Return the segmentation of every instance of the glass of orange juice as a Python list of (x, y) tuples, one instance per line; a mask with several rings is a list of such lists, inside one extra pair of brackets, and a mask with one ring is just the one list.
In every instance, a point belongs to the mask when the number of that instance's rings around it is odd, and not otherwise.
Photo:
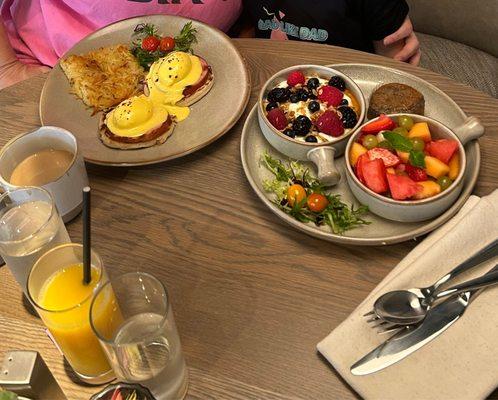
[[(83, 284), (83, 248), (81, 244), (70, 243), (57, 246), (46, 252), (36, 261), (28, 277), (27, 289), (29, 298), (36, 307), (39, 314), (66, 359), (80, 379), (91, 384), (99, 384), (111, 381), (114, 375), (96, 336), (91, 329), (89, 315), (90, 304), (95, 292), (108, 280), (101, 260), (97, 253), (92, 250), (91, 255), (91, 280), (89, 284)], [(112, 313), (110, 300), (108, 308), (103, 305), (99, 310), (100, 314), (97, 318), (105, 318)]]

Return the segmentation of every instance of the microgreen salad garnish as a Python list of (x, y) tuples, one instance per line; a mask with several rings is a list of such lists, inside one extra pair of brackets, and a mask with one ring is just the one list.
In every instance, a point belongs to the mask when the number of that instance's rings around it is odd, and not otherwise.
[(266, 153), (261, 158), (262, 164), (275, 175), (273, 179), (263, 181), (264, 190), (275, 195), (274, 203), (283, 211), (303, 223), (314, 222), (317, 226), (328, 225), (334, 234), (342, 234), (346, 231), (365, 224), (371, 224), (361, 217), (369, 210), (365, 205), (355, 209), (353, 205), (350, 206), (341, 201), (341, 195), (327, 194), (319, 180), (311, 175), (309, 169), (296, 161), (285, 163)]
[(165, 56), (172, 51), (193, 52), (192, 45), (197, 42), (196, 34), (197, 30), (192, 26), (192, 22), (188, 22), (183, 27), (178, 35), (174, 37), (165, 36), (163, 37), (158, 34), (158, 30), (156, 26), (152, 24), (143, 23), (136, 26), (132, 35), (133, 39), (131, 46), (131, 51), (139, 63), (145, 70), (149, 69), (152, 63)]

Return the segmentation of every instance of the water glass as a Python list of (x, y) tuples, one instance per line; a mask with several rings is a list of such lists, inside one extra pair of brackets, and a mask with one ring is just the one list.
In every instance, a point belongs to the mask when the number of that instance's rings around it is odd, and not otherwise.
[[(90, 311), (91, 324), (118, 378), (131, 383), (139, 383), (148, 388), (158, 400), (178, 400), (185, 396), (188, 385), (188, 374), (182, 351), (179, 337), (175, 324), (170, 300), (166, 289), (162, 283), (150, 274), (138, 272), (124, 274), (111, 280), (101, 287), (93, 299)], [(113, 312), (105, 318), (100, 318), (104, 309), (108, 308), (109, 301), (113, 306)]]
[(29, 273), (36, 260), (49, 249), (59, 244), (71, 242), (68, 234), (50, 193), (40, 187), (25, 187), (3, 193), (0, 197), (0, 254), (9, 268), (25, 294), (27, 293), (26, 286)]

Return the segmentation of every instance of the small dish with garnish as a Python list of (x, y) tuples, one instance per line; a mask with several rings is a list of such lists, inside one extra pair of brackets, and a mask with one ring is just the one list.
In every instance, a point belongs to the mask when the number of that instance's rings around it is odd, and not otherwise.
[(354, 81), (342, 73), (331, 68), (315, 65), (301, 65), (287, 68), (278, 72), (267, 81), (260, 92), (258, 108), (258, 118), (260, 127), (265, 137), (274, 148), (293, 159), (312, 161), (318, 168), (318, 177), (323, 184), (330, 186), (336, 184), (341, 177), (334, 164), (334, 158), (343, 154), (348, 138), (363, 121), (366, 107), (363, 94)]

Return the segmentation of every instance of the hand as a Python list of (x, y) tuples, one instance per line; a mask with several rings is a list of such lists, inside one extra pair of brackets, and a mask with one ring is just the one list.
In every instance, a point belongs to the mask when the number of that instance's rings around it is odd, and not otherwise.
[(419, 65), (421, 55), (420, 44), (413, 30), (413, 27), (410, 18), (407, 16), (405, 20), (398, 30), (383, 39), (382, 44), (387, 47), (399, 42), (403, 43), (402, 48), (392, 57), (396, 60), (407, 62), (413, 65)]

